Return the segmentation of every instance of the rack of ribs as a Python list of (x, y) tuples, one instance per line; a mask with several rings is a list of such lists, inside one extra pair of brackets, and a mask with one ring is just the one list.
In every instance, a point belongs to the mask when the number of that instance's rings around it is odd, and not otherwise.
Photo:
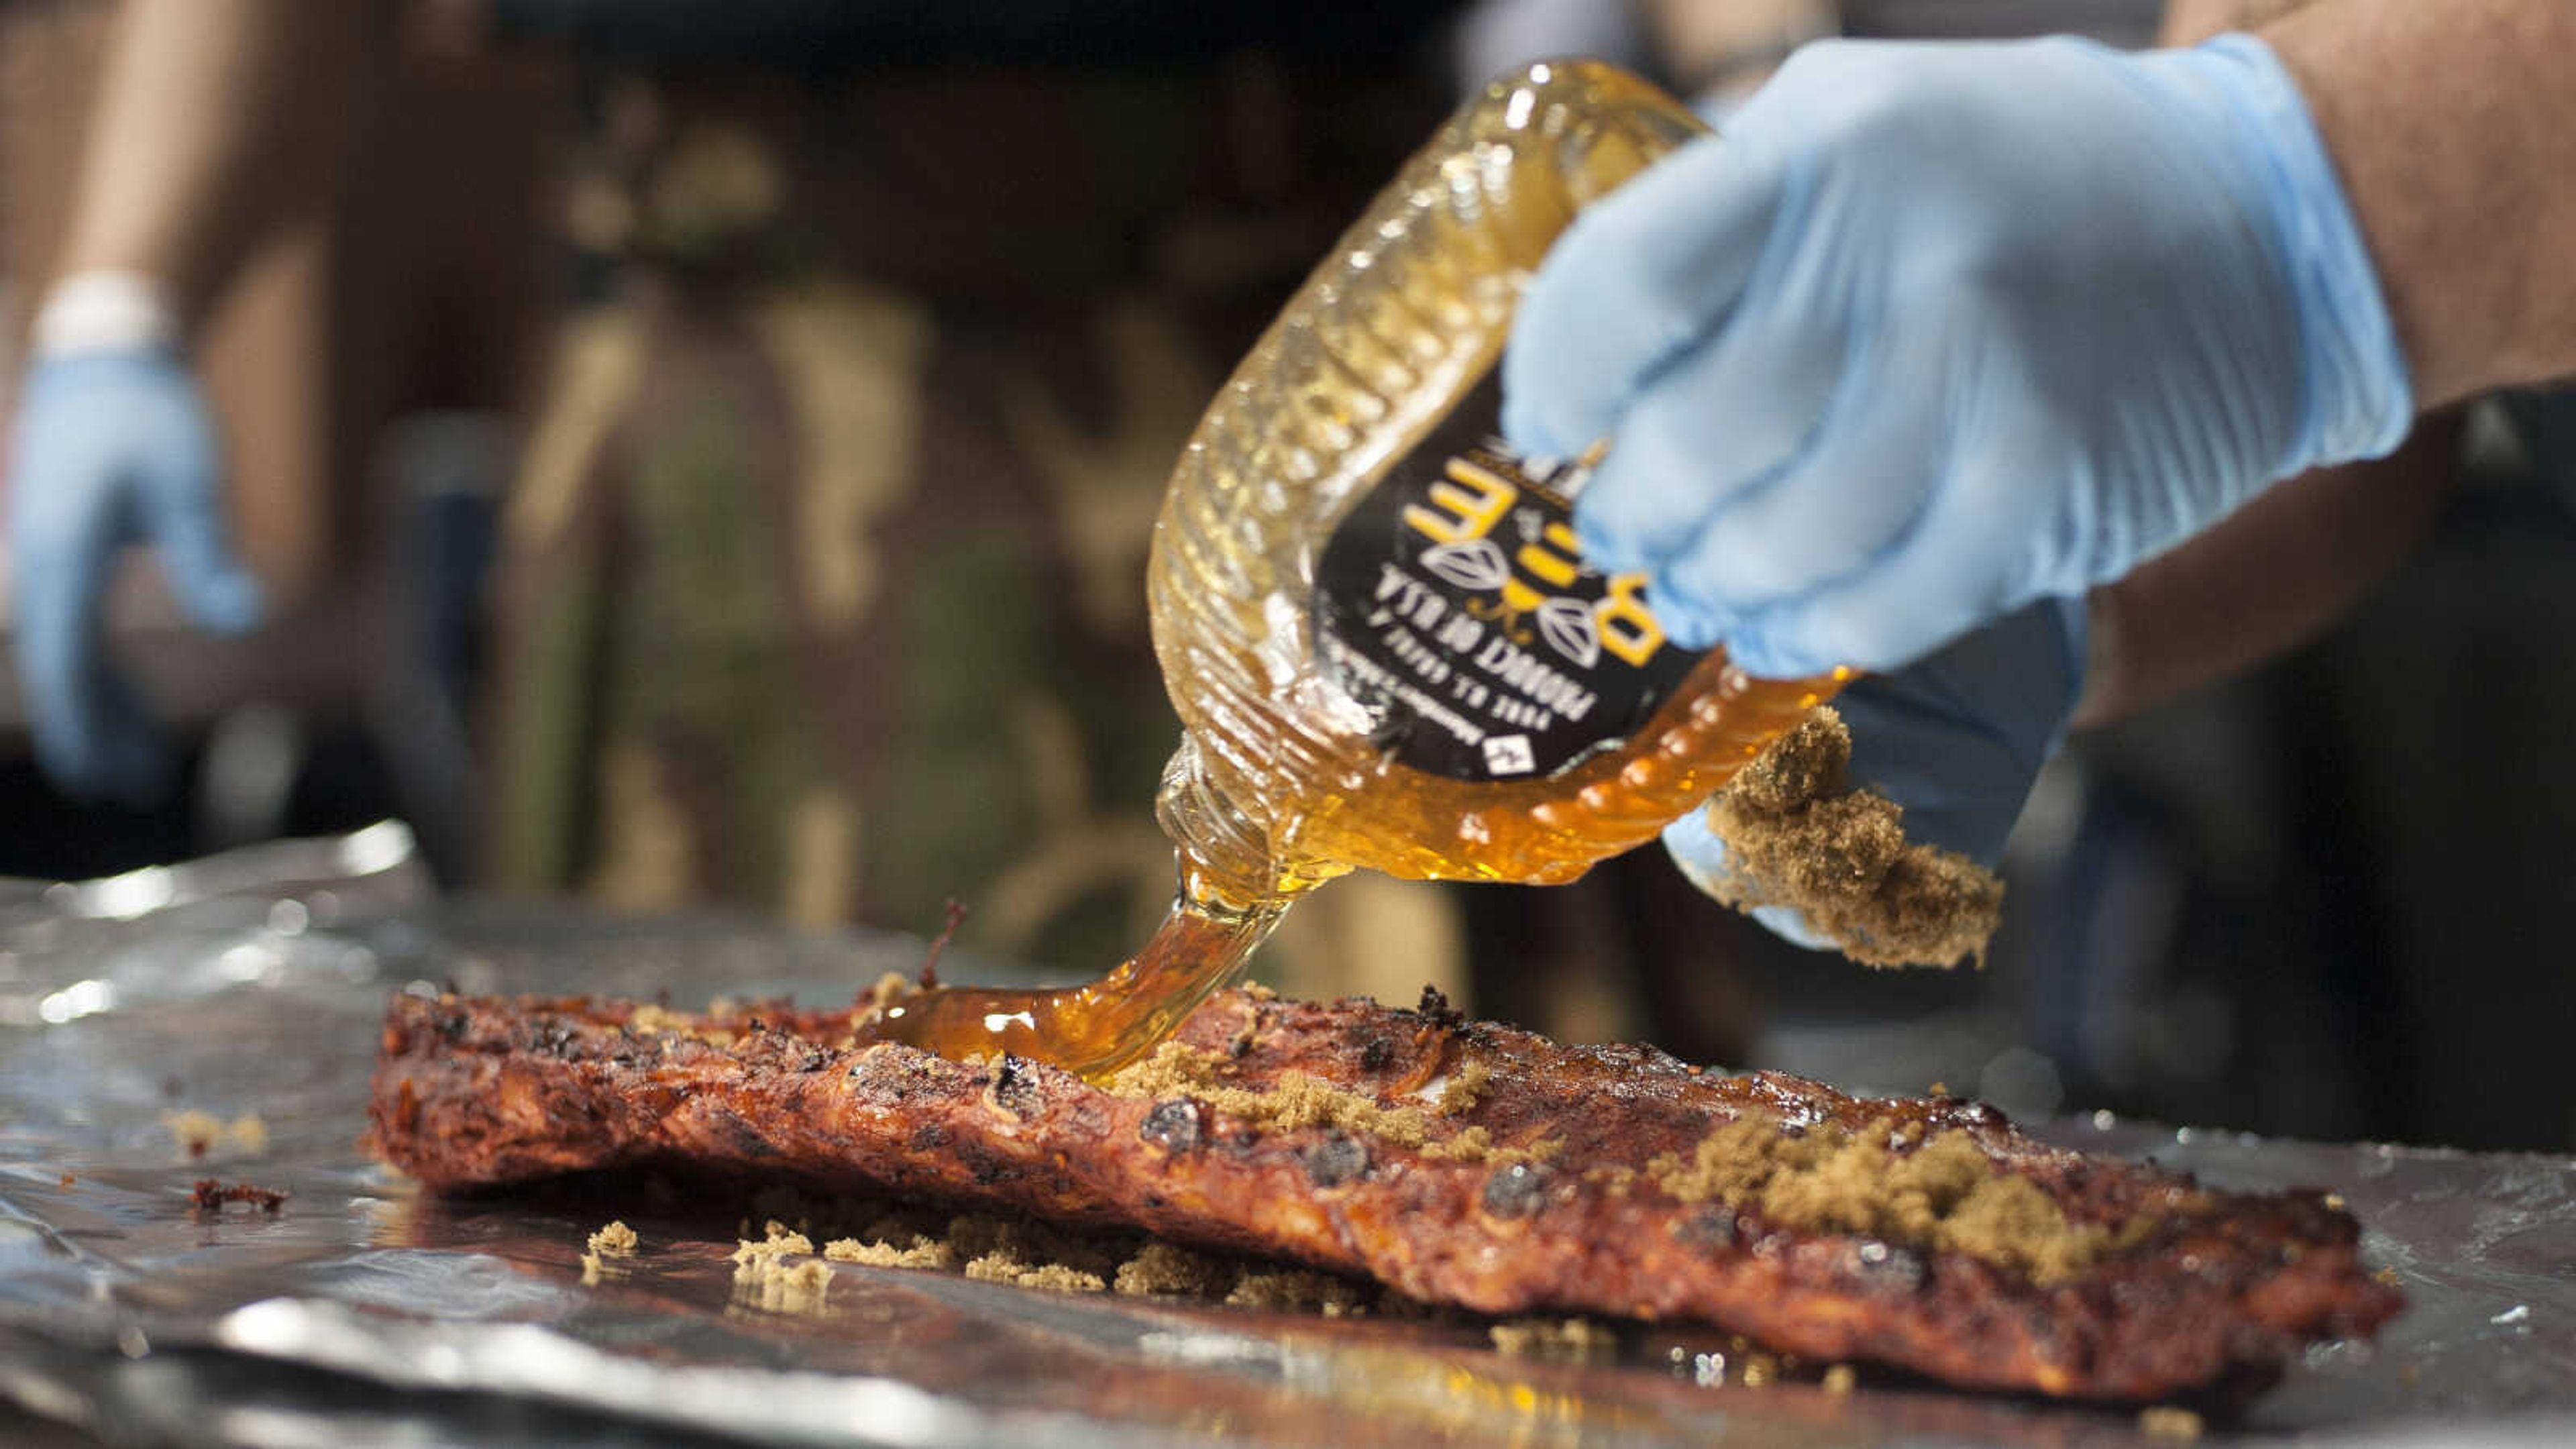
[(1017, 1210), (1060, 1223), (1141, 1229), (1185, 1245), (1281, 1257), (1377, 1280), (1413, 1298), (1495, 1314), (1556, 1310), (1707, 1323), (1797, 1355), (1894, 1364), (1959, 1386), (2141, 1400), (2273, 1371), (2313, 1341), (2369, 1335), (2402, 1304), (2359, 1260), (2356, 1223), (2326, 1193), (2229, 1194), (2149, 1166), (2037, 1144), (1988, 1106), (1952, 1098), (1869, 1100), (1777, 1072), (1725, 1076), (1641, 1047), (1575, 1047), (1453, 1013), (1432, 993), (1413, 1011), (1362, 1001), (1309, 1004), (1238, 989), (1211, 997), (1155, 1055), (1100, 1084), (1015, 1056), (957, 1061), (863, 1038), (871, 1007), (806, 1011), (774, 1003), (697, 1015), (617, 1000), (396, 997), (389, 1008), (371, 1101), (372, 1149), (434, 1191), (488, 1188), (599, 1168), (678, 1170)]

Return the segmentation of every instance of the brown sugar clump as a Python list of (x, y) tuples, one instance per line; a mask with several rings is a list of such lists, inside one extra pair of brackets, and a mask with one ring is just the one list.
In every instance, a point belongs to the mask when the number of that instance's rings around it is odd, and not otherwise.
[(1333, 1086), (1307, 1073), (1283, 1072), (1275, 1087), (1256, 1090), (1227, 1083), (1222, 1073), (1223, 1056), (1167, 1040), (1148, 1058), (1123, 1069), (1110, 1080), (1110, 1091), (1129, 1097), (1192, 1096), (1216, 1110), (1262, 1129), (1283, 1130), (1322, 1126), (1370, 1135), (1408, 1147), (1421, 1147), (1431, 1136), (1430, 1115), (1417, 1108), (1388, 1108), (1371, 1098)]
[(268, 1145), (268, 1130), (263, 1119), (256, 1114), (247, 1114), (227, 1123), (209, 1112), (190, 1109), (162, 1113), (161, 1124), (170, 1131), (179, 1148), (190, 1161), (202, 1160), (215, 1150), (228, 1146), (235, 1155), (256, 1156), (264, 1154)]
[(1820, 707), (1744, 767), (1708, 806), (1708, 826), (1727, 847), (1725, 871), (1704, 884), (1719, 900), (1742, 911), (1772, 905), (1791, 907), (1853, 960), (1873, 966), (1948, 965), (1983, 954), (2000, 917), (2003, 888), (2000, 879), (1960, 854), (1905, 840), (1899, 806), (1873, 793), (1847, 788), (1850, 735), (1836, 711)]
[(1104, 1291), (1106, 1285), (1099, 1276), (1057, 1263), (1032, 1264), (1005, 1250), (997, 1250), (967, 1262), (962, 1272), (971, 1279), (1012, 1284), (1020, 1287), (1070, 1293)]
[(1282, 1268), (1243, 1271), (1222, 1301), (1231, 1306), (1335, 1317), (1365, 1314), (1371, 1296), (1370, 1289), (1350, 1280), (1306, 1269)]
[(955, 1266), (955, 1253), (944, 1241), (915, 1233), (901, 1244), (889, 1238), (870, 1240), (845, 1238), (827, 1242), (822, 1253), (827, 1260), (885, 1268), (926, 1269), (945, 1269)]
[(2190, 1410), (2168, 1406), (2156, 1406), (2142, 1410), (2138, 1420), (2140, 1431), (2151, 1437), (2189, 1441), (2199, 1439), (2204, 1431), (2204, 1423), (2200, 1415)]
[[(762, 1241), (739, 1240), (731, 1260), (736, 1266), (734, 1280), (738, 1291), (765, 1311), (788, 1313), (819, 1313), (823, 1308), (832, 1276), (827, 1264), (814, 1256), (814, 1246), (805, 1233), (789, 1230), (782, 1222), (769, 1221)], [(585, 1258), (586, 1282), (596, 1273), (597, 1254)]]
[[(1498, 1165), (1548, 1159), (1563, 1147), (1561, 1141), (1543, 1141), (1523, 1146), (1497, 1145), (1489, 1129), (1473, 1126), (1449, 1132), (1442, 1120), (1419, 1106), (1388, 1106), (1367, 1095), (1340, 1088), (1305, 1072), (1285, 1071), (1272, 1086), (1253, 1090), (1228, 1080), (1225, 1055), (1167, 1040), (1149, 1057), (1123, 1069), (1110, 1079), (1109, 1090), (1119, 1096), (1157, 1098), (1188, 1096), (1253, 1128), (1272, 1132), (1324, 1126), (1419, 1151), (1430, 1158)], [(1466, 1083), (1468, 1095), (1454, 1109), (1445, 1091), (1440, 1106), (1443, 1117), (1468, 1110), (1489, 1084), (1490, 1071), (1479, 1062), (1463, 1062), (1446, 1091), (1455, 1092)]]
[(1864, 1234), (1919, 1248), (1955, 1252), (2024, 1273), (2040, 1284), (2060, 1283), (2081, 1274), (2103, 1255), (2135, 1240), (2150, 1225), (2142, 1219), (2118, 1230), (2071, 1223), (2057, 1204), (2029, 1180), (2003, 1173), (1968, 1134), (1956, 1130), (1937, 1133), (1909, 1152), (1891, 1151), (1887, 1131), (1850, 1132), (1835, 1124), (1820, 1124), (1793, 1135), (1767, 1114), (1749, 1114), (1711, 1132), (1687, 1158), (1669, 1152), (1649, 1161), (1646, 1178), (1678, 1201), (1757, 1209), (1771, 1223), (1801, 1231)]
[(1438, 1111), (1445, 1116), (1458, 1116), (1473, 1110), (1483, 1099), (1492, 1086), (1491, 1068), (1482, 1060), (1469, 1058), (1462, 1061), (1440, 1090), (1437, 1103)]
[(588, 1236), (585, 1252), (580, 1259), (584, 1285), (596, 1285), (608, 1279), (625, 1276), (625, 1269), (611, 1261), (631, 1258), (640, 1244), (640, 1237), (620, 1220), (610, 1222)]
[(1235, 1273), (1234, 1266), (1168, 1243), (1148, 1242), (1118, 1267), (1112, 1285), (1118, 1294), (1132, 1296), (1171, 1296), (1221, 1299), (1231, 1288)]

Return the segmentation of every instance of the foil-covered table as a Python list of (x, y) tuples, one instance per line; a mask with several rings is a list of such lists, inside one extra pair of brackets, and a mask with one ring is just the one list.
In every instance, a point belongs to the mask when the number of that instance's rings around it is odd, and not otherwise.
[[(1501, 1356), (1475, 1324), (1302, 1317), (1161, 1300), (1049, 1294), (940, 1274), (838, 1264), (822, 1301), (774, 1311), (734, 1282), (733, 1225), (685, 1210), (622, 1212), (645, 1242), (624, 1273), (586, 1285), (579, 1259), (602, 1214), (545, 1196), (429, 1198), (358, 1151), (378, 1020), (388, 991), (438, 989), (846, 998), (858, 984), (920, 962), (921, 942), (891, 935), (801, 937), (725, 919), (622, 923), (572, 910), (438, 901), (398, 824), (337, 840), (288, 844), (94, 883), (0, 883), (0, 1401), (108, 1442), (152, 1444), (690, 1443), (1147, 1445), (1220, 1439), (1301, 1445), (2157, 1445), (2134, 1411), (1977, 1396), (1866, 1374), (1851, 1393), (1800, 1381), (1748, 1386), (1725, 1363), (1741, 1349), (1704, 1330), (1626, 1327), (1613, 1361), (1557, 1362)], [(2046, 1124), (2046, 1135), (2092, 1149), (2146, 1155), (2228, 1187), (2329, 1186), (2343, 1193), (2412, 1303), (2376, 1344), (2323, 1347), (2239, 1412), (2212, 1420), (2206, 1443), (2576, 1444), (2576, 1161), (2292, 1142), (2087, 1118)], [(280, 1212), (195, 1210), (191, 1187), (203, 1177), (288, 1191)], [(229, 1125), (195, 1161), (170, 1124), (182, 1112)]]

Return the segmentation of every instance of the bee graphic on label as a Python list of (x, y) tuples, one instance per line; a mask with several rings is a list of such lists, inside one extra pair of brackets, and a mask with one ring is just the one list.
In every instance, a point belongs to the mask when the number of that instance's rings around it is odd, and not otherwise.
[(1518, 520), (1524, 541), (1509, 554), (1490, 535), (1525, 497), (1507, 457), (1481, 448), (1446, 460), (1442, 478), (1400, 514), (1404, 524), (1433, 543), (1418, 558), (1423, 567), (1459, 588), (1494, 597), (1469, 600), (1466, 611), (1493, 624), (1516, 644), (1527, 647), (1542, 637), (1552, 651), (1579, 669), (1593, 669), (1605, 653), (1635, 668), (1645, 668), (1665, 643), (1665, 635), (1644, 601), (1643, 575), (1625, 574), (1604, 578), (1598, 598), (1585, 598), (1577, 582), (1600, 575), (1584, 566), (1573, 530), (1562, 517), (1531, 526), (1528, 516)]

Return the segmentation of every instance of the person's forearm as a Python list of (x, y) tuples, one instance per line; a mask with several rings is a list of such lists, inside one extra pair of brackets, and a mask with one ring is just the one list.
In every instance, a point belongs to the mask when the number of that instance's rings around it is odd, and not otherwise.
[(2418, 407), (2429, 408), (2495, 387), (2537, 381), (2576, 371), (2576, 267), (2568, 263), (2576, 235), (2576, 90), (2566, 73), (2576, 54), (2576, 7), (2565, 0), (2317, 0), (2260, 31), (2300, 83), (2368, 241), (2412, 374)]
[(2228, 31), (2256, 29), (2316, 0), (2168, 0), (2157, 42), (2165, 47), (2193, 45)]
[(2406, 445), (2391, 457), (2321, 469), (2284, 481), (2205, 534), (2089, 595), (2092, 640), (2084, 693), (2071, 722), (2079, 729), (2106, 724), (2203, 687), (2286, 652), (2323, 631), (2403, 562), (2427, 532), (2458, 473), (2460, 419), (2448, 414), (2425, 420)]
[(275, 220), (289, 198), (320, 194), (312, 179), (335, 156), (343, 128), (338, 119), (365, 6), (352, 0), (128, 0), (105, 66), (87, 156), (61, 271), (130, 271), (156, 280), (183, 321), (200, 315), (244, 249)]

